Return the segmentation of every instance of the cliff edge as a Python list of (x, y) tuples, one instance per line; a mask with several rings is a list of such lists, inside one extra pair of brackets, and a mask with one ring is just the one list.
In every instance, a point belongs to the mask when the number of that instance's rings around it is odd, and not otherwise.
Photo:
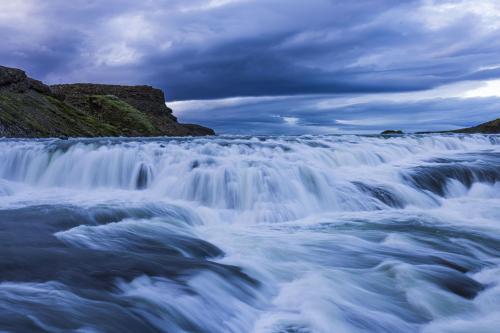
[(190, 136), (213, 135), (214, 131), (203, 126), (192, 124), (180, 124), (166, 105), (163, 91), (149, 86), (130, 86), (95, 84), (69, 84), (49, 86), (28, 77), (23, 70), (0, 66), (0, 137), (50, 137), (71, 136), (76, 137), (127, 136)]

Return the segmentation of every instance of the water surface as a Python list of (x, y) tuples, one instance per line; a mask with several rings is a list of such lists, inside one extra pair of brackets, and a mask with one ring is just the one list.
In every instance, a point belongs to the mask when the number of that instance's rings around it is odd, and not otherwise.
[(349, 332), (499, 332), (500, 315), (500, 137), (477, 135), (427, 135), (383, 137), (351, 136), (247, 137), (124, 139), (0, 140), (0, 332), (267, 332), (271, 333)]

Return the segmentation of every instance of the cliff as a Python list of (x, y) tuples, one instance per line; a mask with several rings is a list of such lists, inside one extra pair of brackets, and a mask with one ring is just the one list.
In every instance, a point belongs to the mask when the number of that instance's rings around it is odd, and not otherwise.
[(93, 84), (72, 84), (48, 86), (39, 81), (29, 78), (22, 70), (0, 66), (0, 137), (50, 137), (69, 136), (88, 137), (111, 136), (167, 136), (214, 135), (213, 130), (199, 125), (178, 123), (171, 110), (165, 104), (165, 99), (162, 91), (149, 86), (128, 86)]
[(159, 89), (154, 88), (150, 86), (125, 86), (115, 85), (93, 84), (85, 84), (80, 83), (76, 84), (70, 84), (54, 85), (50, 86), (52, 92), (60, 96), (64, 97), (65, 101), (70, 104), (78, 106), (83, 100), (87, 96), (111, 95), (116, 97), (137, 109), (143, 112), (154, 115), (168, 116), (173, 120), (177, 120), (172, 114), (172, 110), (166, 106), (165, 101), (164, 93)]

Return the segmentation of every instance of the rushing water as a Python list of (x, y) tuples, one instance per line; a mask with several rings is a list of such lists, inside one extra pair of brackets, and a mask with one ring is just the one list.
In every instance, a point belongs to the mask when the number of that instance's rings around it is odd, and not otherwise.
[(343, 136), (261, 137), (224, 137), (180, 139), (0, 140), (0, 332), (251, 332), (296, 333), (321, 332), (500, 332), (500, 136), (426, 136), (389, 137)]

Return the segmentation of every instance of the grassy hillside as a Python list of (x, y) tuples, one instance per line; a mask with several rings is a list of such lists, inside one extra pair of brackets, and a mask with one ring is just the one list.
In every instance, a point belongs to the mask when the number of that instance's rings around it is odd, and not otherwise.
[(161, 131), (156, 128), (148, 116), (125, 102), (112, 95), (95, 95), (87, 97), (87, 103), (82, 109), (98, 123), (105, 124), (112, 130), (114, 135), (137, 136), (146, 136), (161, 135)]
[(125, 86), (94, 84), (77, 84), (59, 85), (50, 87), (39, 81), (29, 78), (24, 71), (17, 69), (0, 66), (0, 137), (59, 137), (63, 136), (80, 137), (125, 136), (163, 136), (214, 135), (211, 129), (196, 125), (178, 123), (172, 112), (165, 104), (164, 94), (161, 90), (148, 86)]
[(27, 93), (1, 92), (0, 96), (0, 134), (7, 136), (32, 137), (30, 136), (43, 137), (66, 136), (105, 136), (114, 134), (113, 127), (106, 123), (98, 121), (96, 118), (81, 110), (79, 110), (53, 97), (44, 95), (34, 91), (30, 91)]

